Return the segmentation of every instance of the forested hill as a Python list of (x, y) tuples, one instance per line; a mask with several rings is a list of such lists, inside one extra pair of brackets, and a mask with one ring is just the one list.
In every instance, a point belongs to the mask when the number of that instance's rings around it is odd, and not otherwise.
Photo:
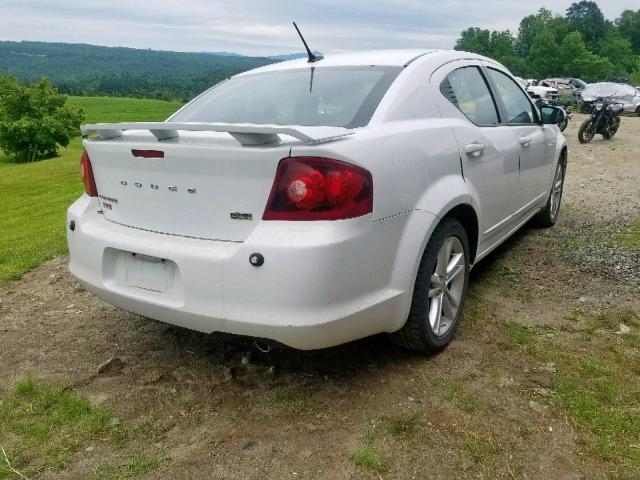
[(44, 76), (49, 78), (62, 92), (77, 95), (106, 95), (148, 97), (186, 100), (214, 84), (237, 73), (274, 62), (274, 59), (203, 53), (188, 53), (76, 44), (36, 42), (22, 42), (0, 41), (0, 75), (12, 75), (23, 81), (34, 81)]

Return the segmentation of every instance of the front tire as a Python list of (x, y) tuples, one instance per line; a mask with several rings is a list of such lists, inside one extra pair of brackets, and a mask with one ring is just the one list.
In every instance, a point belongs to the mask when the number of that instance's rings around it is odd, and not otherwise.
[(562, 198), (566, 166), (562, 158), (560, 158), (555, 174), (548, 200), (545, 208), (538, 213), (534, 218), (534, 223), (539, 226), (545, 228), (549, 228), (555, 225), (558, 217)]
[(431, 353), (443, 350), (452, 340), (462, 315), (468, 282), (470, 259), (467, 233), (459, 221), (453, 218), (446, 218), (437, 227), (428, 242), (419, 267), (414, 288), (411, 310), (403, 328), (391, 335), (392, 341), (402, 347), (420, 352)]
[(595, 134), (595, 128), (591, 128), (592, 123), (591, 119), (586, 119), (581, 125), (578, 134), (578, 138), (580, 143), (588, 143), (594, 138)]

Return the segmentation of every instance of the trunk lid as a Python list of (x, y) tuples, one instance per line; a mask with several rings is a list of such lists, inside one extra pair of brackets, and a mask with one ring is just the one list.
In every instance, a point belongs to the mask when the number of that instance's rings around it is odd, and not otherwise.
[[(169, 141), (159, 142), (149, 132), (131, 133), (108, 141), (92, 139), (84, 141), (92, 165), (100, 201), (105, 217), (109, 220), (123, 225), (166, 234), (214, 240), (244, 241), (261, 219), (272, 185), (278, 163), (281, 159), (289, 156), (290, 145), (285, 143), (271, 146), (245, 147), (224, 133), (188, 133)], [(131, 150), (157, 150), (163, 152), (165, 158), (136, 158)]]
[[(279, 161), (290, 155), (291, 147), (302, 142), (327, 142), (352, 134), (350, 130), (337, 127), (312, 127), (244, 124), (158, 122), (85, 125), (81, 128), (84, 135), (97, 134), (84, 142), (93, 170), (100, 202), (105, 216), (108, 220), (131, 227), (167, 234), (197, 238), (240, 242), (245, 240), (261, 219), (270, 193)], [(151, 158), (139, 157), (140, 151), (154, 151)]]

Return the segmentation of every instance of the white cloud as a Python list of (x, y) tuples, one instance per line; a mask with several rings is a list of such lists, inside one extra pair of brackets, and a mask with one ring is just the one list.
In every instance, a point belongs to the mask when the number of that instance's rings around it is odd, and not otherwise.
[[(529, 0), (523, 3), (504, 0), (427, 2), (423, 0), (372, 1), (358, 0), (300, 0), (295, 2), (280, 0), (237, 0), (230, 2), (215, 0), (149, 0), (142, 2), (114, 0), (94, 4), (85, 0), (0, 0), (0, 38), (8, 40), (34, 40), (88, 43), (183, 51), (232, 51), (247, 54), (262, 55), (300, 51), (300, 44), (290, 22), (296, 19), (313, 48), (325, 52), (364, 49), (414, 47), (451, 48), (460, 31), (469, 26), (517, 31), (520, 19), (544, 6), (562, 14), (572, 1)], [(601, 0), (600, 5), (606, 17), (613, 19), (625, 9), (638, 9), (638, 0)]]

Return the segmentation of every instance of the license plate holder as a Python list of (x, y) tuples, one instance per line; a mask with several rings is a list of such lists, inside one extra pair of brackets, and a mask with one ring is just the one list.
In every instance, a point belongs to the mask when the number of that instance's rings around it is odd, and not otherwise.
[(156, 257), (128, 252), (123, 252), (121, 266), (121, 279), (123, 286), (137, 288), (159, 293), (163, 293), (171, 289), (174, 281), (176, 271), (176, 267), (175, 263), (169, 260)]

